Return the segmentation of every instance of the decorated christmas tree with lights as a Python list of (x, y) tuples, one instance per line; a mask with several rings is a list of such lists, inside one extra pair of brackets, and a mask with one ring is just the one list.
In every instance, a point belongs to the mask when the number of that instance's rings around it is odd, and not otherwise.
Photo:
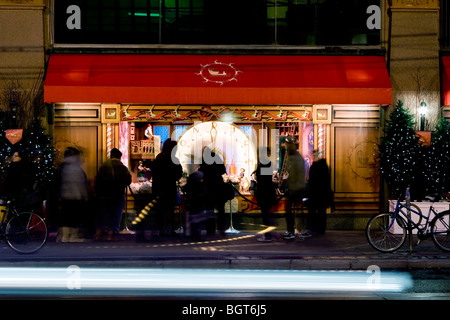
[(35, 118), (27, 129), (24, 130), (22, 142), (22, 152), (28, 155), (30, 159), (35, 178), (35, 187), (37, 191), (41, 191), (51, 184), (55, 170), (54, 167), (54, 150), (51, 145), (49, 135), (45, 134), (44, 129), (39, 118)]
[[(12, 76), (6, 79), (0, 89), (0, 177), (3, 182), (4, 175), (9, 167), (13, 151), (20, 151), (27, 160), (30, 160), (33, 172), (35, 191), (39, 191), (46, 192), (45, 187), (49, 185), (53, 179), (54, 167), (54, 151), (49, 136), (45, 132), (40, 119), (45, 113), (46, 106), (43, 97), (44, 71), (41, 70), (31, 90), (25, 90), (20, 81)], [(6, 130), (10, 130), (8, 134)]]
[(390, 115), (390, 118), (384, 132), (384, 136), (379, 147), (380, 157), (380, 171), (382, 176), (386, 181), (390, 189), (390, 193), (397, 198), (404, 193), (408, 185), (414, 191), (416, 169), (418, 164), (417, 162), (420, 151), (418, 142), (419, 138), (415, 135), (413, 117), (403, 105), (403, 101), (399, 101)]
[(426, 188), (428, 194), (442, 193), (446, 193), (450, 191), (450, 123), (444, 118), (441, 117), (431, 137), (431, 143), (427, 151), (427, 155), (425, 158), (425, 170), (424, 175), (426, 178)]

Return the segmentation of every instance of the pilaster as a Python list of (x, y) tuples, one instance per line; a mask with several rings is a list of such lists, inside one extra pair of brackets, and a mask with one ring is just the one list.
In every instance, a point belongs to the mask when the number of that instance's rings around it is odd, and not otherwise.
[(428, 107), (427, 121), (428, 129), (433, 128), (440, 113), (440, 74), (439, 51), (439, 0), (391, 0), (388, 5), (390, 16), (390, 45), (389, 56), (390, 76), (393, 89), (393, 101), (394, 105), (398, 100), (403, 100), (405, 104), (416, 117), (417, 123), (420, 116), (418, 111), (421, 102), (425, 102)]

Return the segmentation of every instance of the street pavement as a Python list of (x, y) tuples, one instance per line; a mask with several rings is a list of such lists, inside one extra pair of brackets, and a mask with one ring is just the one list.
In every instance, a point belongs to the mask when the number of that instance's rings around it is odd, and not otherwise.
[(182, 234), (178, 234), (172, 237), (161, 238), (148, 236), (150, 240), (144, 243), (138, 243), (134, 234), (119, 234), (114, 242), (86, 240), (82, 243), (57, 243), (53, 233), (43, 248), (35, 254), (17, 254), (3, 242), (0, 247), (0, 266), (67, 266), (75, 264), (79, 266), (128, 267), (207, 268), (256, 269), (322, 270), (365, 270), (373, 264), (381, 269), (422, 269), (427, 268), (450, 269), (450, 253), (439, 250), (431, 240), (422, 241), (410, 251), (408, 239), (401, 249), (393, 253), (379, 253), (368, 244), (363, 230), (344, 231), (340, 230), (329, 230), (323, 235), (314, 235), (301, 241), (297, 239), (287, 241), (282, 238), (282, 230), (272, 231), (277, 236), (274, 242), (259, 242), (260, 230), (242, 230), (232, 234), (207, 236), (205, 241), (193, 242)]

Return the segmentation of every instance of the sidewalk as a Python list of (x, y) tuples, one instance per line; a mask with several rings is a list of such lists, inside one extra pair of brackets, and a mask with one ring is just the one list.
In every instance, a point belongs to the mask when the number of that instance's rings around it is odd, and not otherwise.
[(182, 235), (158, 240), (154, 239), (144, 243), (136, 243), (134, 234), (120, 234), (114, 242), (56, 243), (52, 236), (48, 242), (39, 252), (29, 255), (21, 255), (14, 252), (4, 242), (0, 249), (0, 266), (67, 266), (73, 264), (82, 266), (125, 267), (167, 267), (190, 268), (222, 268), (245, 269), (250, 268), (324, 270), (336, 269), (341, 270), (366, 270), (369, 265), (376, 265), (382, 269), (450, 268), (450, 253), (444, 252), (434, 246), (432, 240), (423, 241), (410, 252), (408, 239), (401, 249), (393, 253), (380, 253), (371, 248), (365, 237), (364, 231), (344, 231), (330, 230), (324, 235), (316, 235), (302, 241), (294, 240), (283, 240), (281, 231), (276, 229), (273, 233), (278, 236), (276, 240), (269, 243), (256, 241), (260, 235), (255, 231), (241, 231), (237, 234), (215, 235), (202, 242), (192, 242)]

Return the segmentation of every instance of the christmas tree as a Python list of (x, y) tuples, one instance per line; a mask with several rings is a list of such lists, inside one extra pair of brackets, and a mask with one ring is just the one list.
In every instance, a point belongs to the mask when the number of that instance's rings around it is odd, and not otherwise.
[[(10, 157), (14, 151), (20, 151), (25, 157), (31, 161), (31, 165), (34, 173), (36, 191), (45, 191), (44, 189), (52, 180), (54, 169), (54, 151), (51, 145), (49, 136), (45, 134), (39, 118), (44, 114), (45, 106), (43, 96), (44, 74), (44, 70), (41, 70), (31, 90), (24, 90), (21, 81), (13, 77), (4, 81), (3, 85), (0, 89), (0, 109), (5, 110), (0, 112), (0, 177), (3, 182), (4, 175), (9, 165)], [(13, 145), (5, 138), (5, 129), (23, 129), (22, 140)]]
[(392, 194), (397, 197), (404, 193), (407, 187), (410, 186), (414, 193), (415, 173), (417, 165), (417, 158), (419, 155), (419, 146), (418, 142), (419, 138), (415, 135), (413, 117), (403, 105), (403, 101), (399, 101), (391, 114), (387, 126), (385, 127), (384, 136), (379, 147), (380, 157), (380, 171), (387, 183)]
[(52, 181), (55, 169), (54, 168), (54, 150), (51, 145), (49, 135), (45, 134), (44, 130), (39, 119), (35, 118), (24, 132), (22, 142), (22, 152), (29, 156), (33, 170), (35, 179), (35, 186), (37, 191), (43, 191)]
[(431, 141), (425, 161), (426, 162), (424, 175), (426, 178), (426, 189), (429, 194), (448, 192), (450, 189), (450, 123), (444, 118), (440, 118), (434, 132), (432, 132)]

